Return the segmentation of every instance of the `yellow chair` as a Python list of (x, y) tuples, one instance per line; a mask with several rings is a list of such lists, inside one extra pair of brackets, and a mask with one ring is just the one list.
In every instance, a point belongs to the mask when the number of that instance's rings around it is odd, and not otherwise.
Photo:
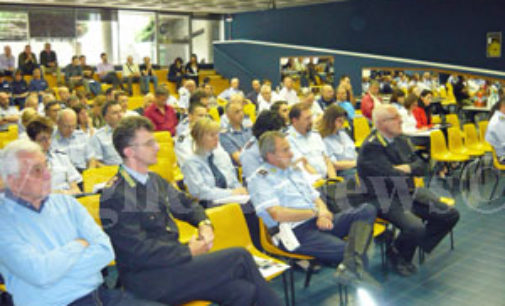
[(218, 96), (216, 100), (218, 105), (224, 107), (227, 105), (228, 101), (225, 99)]
[(492, 150), (492, 146), (485, 140), (486, 130), (487, 132), (488, 121), (480, 121), (479, 123), (478, 121), (479, 133), (479, 142), (484, 146), (486, 151), (491, 152)]
[(102, 226), (101, 221), (99, 213), (100, 201), (100, 195), (98, 194), (93, 194), (95, 195), (91, 195), (77, 198), (78, 201), (87, 209), (89, 213), (95, 221), (101, 228)]
[(456, 99), (453, 92), (453, 87), (451, 83), (449, 82), (447, 82), (445, 86), (446, 86), (446, 98), (443, 102), (442, 104), (452, 104), (456, 103)]
[(93, 193), (93, 187), (98, 184), (105, 183), (111, 179), (118, 171), (118, 166), (106, 166), (98, 168), (92, 168), (84, 170), (82, 174), (84, 191), (86, 193)]
[(353, 125), (354, 137), (355, 145), (358, 149), (362, 144), (363, 142), (370, 133), (371, 132), (367, 117), (355, 117), (353, 120)]
[(446, 122), (451, 124), (452, 127), (458, 127), (456, 128), (460, 129), (460, 124), (458, 116), (455, 114), (448, 114), (444, 117), (446, 118)]
[(463, 143), (460, 130), (456, 127), (449, 127), (448, 130), (448, 143), (449, 151), (456, 154), (473, 156), (475, 157), (479, 156), (483, 156), (485, 152), (481, 150), (465, 146)]
[(144, 102), (144, 98), (142, 96), (138, 96), (136, 97), (129, 97), (128, 102), (128, 108), (129, 110), (133, 110), (138, 108), (143, 107)]
[(476, 129), (475, 125), (472, 123), (468, 123), (463, 126), (464, 137), (465, 141), (465, 146), (469, 147), (470, 148), (487, 152), (492, 152), (492, 150), (491, 146), (487, 146), (485, 143), (481, 143), (479, 140)]
[(168, 142), (160, 143), (160, 149), (158, 152), (158, 165), (153, 165), (150, 169), (154, 172), (159, 174), (170, 182), (175, 182), (183, 180), (183, 175), (181, 170), (177, 163), (177, 158), (175, 152), (174, 146), (172, 141)]
[(256, 107), (254, 104), (250, 103), (249, 103), (245, 105), (243, 110), (245, 115), (247, 115), (250, 119), (252, 123), (255, 123), (256, 119)]
[(455, 154), (449, 151), (447, 147), (445, 138), (443, 132), (439, 130), (435, 130), (430, 133), (430, 154), (432, 159), (439, 162), (463, 162), (469, 159), (468, 155)]
[(215, 121), (219, 123), (220, 123), (220, 117), (219, 112), (217, 108), (218, 107), (213, 107), (209, 109), (208, 113), (212, 118)]
[(432, 124), (441, 124), (442, 120), (441, 121), (441, 116), (439, 115), (433, 115), (432, 118)]
[(159, 143), (157, 144), (167, 143), (171, 143), (173, 146), (173, 140), (171, 135), (170, 132), (166, 131), (157, 131), (159, 132), (154, 132), (153, 135), (156, 140)]

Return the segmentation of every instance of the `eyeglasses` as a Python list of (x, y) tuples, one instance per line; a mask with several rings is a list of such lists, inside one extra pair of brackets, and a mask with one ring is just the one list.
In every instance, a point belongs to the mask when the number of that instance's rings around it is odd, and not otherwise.
[(152, 140), (148, 140), (147, 142), (135, 144), (134, 142), (134, 144), (130, 144), (130, 146), (140, 146), (155, 147), (157, 145), (157, 141), (154, 139), (150, 139)]

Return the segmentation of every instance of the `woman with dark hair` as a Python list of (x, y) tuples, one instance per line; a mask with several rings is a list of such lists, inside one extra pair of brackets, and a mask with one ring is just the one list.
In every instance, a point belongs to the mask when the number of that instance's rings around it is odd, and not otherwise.
[(192, 54), (190, 58), (190, 61), (186, 64), (185, 68), (186, 78), (191, 79), (195, 81), (196, 86), (199, 86), (199, 76), (198, 78), (199, 73), (199, 69), (197, 56), (196, 54)]
[(77, 129), (78, 129), (85, 133), (88, 137), (92, 137), (95, 131), (95, 129), (93, 126), (92, 121), (88, 114), (88, 110), (85, 104), (78, 104), (72, 108), (75, 112), (77, 116)]
[(183, 62), (182, 58), (179, 57), (178, 56), (170, 66), (169, 68), (168, 77), (167, 75), (168, 80), (176, 83), (177, 88), (181, 87), (182, 82), (184, 75), (184, 71)]
[(410, 133), (414, 133), (418, 130), (417, 127), (417, 121), (413, 113), (413, 111), (417, 106), (418, 101), (418, 97), (413, 94), (411, 94), (404, 99), (403, 106), (405, 110), (405, 114), (401, 114), (402, 116), (402, 129), (403, 133), (409, 134)]
[(392, 95), (390, 99), (390, 104), (391, 104), (396, 107), (402, 118), (407, 115), (407, 111), (405, 107), (404, 108), (405, 97), (405, 93), (403, 90), (399, 89), (394, 89)]
[(324, 142), (328, 156), (338, 172), (338, 175), (343, 177), (347, 180), (353, 178), (356, 172), (357, 155), (355, 149), (355, 144), (343, 128), (344, 123), (346, 119), (347, 113), (342, 107), (333, 104), (326, 108), (320, 121), (318, 129), (321, 136)]
[(432, 92), (428, 90), (423, 90), (420, 95), (417, 106), (411, 111), (416, 119), (417, 123), (417, 129), (427, 129), (432, 127), (430, 106), (432, 98)]

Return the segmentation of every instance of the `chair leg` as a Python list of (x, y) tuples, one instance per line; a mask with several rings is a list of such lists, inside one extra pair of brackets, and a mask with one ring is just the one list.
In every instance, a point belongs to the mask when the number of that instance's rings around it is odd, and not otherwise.
[(419, 266), (420, 264), (421, 266), (424, 262), (425, 258), (424, 249), (423, 251), (421, 247), (418, 247)]
[(309, 264), (309, 266), (306, 273), (306, 277), (304, 285), (304, 288), (307, 288), (309, 286), (312, 274), (313, 274), (314, 269), (314, 265), (313, 261), (310, 261)]
[(344, 300), (342, 287), (344, 287), (340, 284), (338, 285), (339, 297), (339, 305), (343, 306), (344, 304), (345, 306)]
[[(291, 305), (295, 306), (295, 290), (294, 283), (293, 268), (292, 268), (288, 270), (290, 270), (290, 279), (291, 301)], [(292, 262), (291, 265), (292, 267), (294, 264), (294, 262)]]
[(454, 239), (453, 230), (451, 230), (450, 233), (450, 239), (451, 251), (454, 250)]
[(288, 285), (286, 277), (286, 273), (284, 273), (282, 274), (283, 286), (284, 292), (285, 304), (286, 306), (290, 306)]

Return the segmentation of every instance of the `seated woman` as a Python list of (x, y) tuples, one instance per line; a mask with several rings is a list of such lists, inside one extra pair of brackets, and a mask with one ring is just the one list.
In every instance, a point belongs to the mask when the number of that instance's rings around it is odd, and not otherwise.
[(185, 77), (189, 79), (193, 79), (194, 80), (197, 87), (199, 86), (199, 68), (197, 56), (196, 54), (192, 54), (190, 58), (190, 61), (186, 64), (185, 69)]
[(402, 130), (404, 134), (409, 134), (414, 133), (418, 131), (417, 126), (417, 122), (416, 118), (413, 113), (413, 111), (417, 106), (418, 98), (415, 94), (411, 94), (404, 100), (403, 105), (404, 109), (405, 107), (405, 112), (400, 114), (402, 117)]
[(183, 78), (184, 76), (184, 71), (183, 62), (182, 58), (178, 57), (174, 60), (174, 61), (169, 67), (169, 71), (167, 77), (168, 81), (175, 82), (177, 88), (181, 87)]
[(82, 182), (82, 177), (71, 162), (69, 156), (65, 153), (58, 150), (50, 150), (51, 142), (51, 136), (54, 130), (52, 121), (46, 117), (39, 116), (29, 122), (26, 128), (27, 134), (31, 140), (39, 144), (46, 155), (47, 161), (50, 169), (51, 177), (51, 192), (55, 193), (72, 194), (76, 194), (81, 193), (81, 189), (79, 188), (78, 184)]
[(432, 98), (432, 92), (428, 90), (423, 90), (420, 95), (417, 106), (411, 111), (416, 119), (417, 123), (416, 127), (419, 129), (428, 129), (432, 127), (430, 106)]
[(77, 116), (77, 129), (81, 130), (82, 131), (90, 138), (94, 135), (95, 131), (95, 129), (93, 126), (92, 121), (88, 114), (88, 110), (86, 105), (81, 103), (71, 108), (76, 112)]
[(347, 114), (343, 108), (334, 104), (333, 104), (326, 108), (323, 115), (318, 128), (321, 136), (325, 144), (327, 154), (337, 171), (337, 175), (343, 177), (346, 181), (355, 177), (356, 169), (357, 155), (355, 149), (355, 145), (353, 141), (345, 131), (343, 127)]
[[(219, 138), (220, 124), (208, 118), (203, 118), (196, 121), (191, 131), (194, 146), (193, 154), (189, 156), (183, 164), (181, 169), (184, 176), (184, 181), (188, 188), (189, 193), (193, 196), (199, 199), (201, 204), (208, 207), (214, 205), (213, 201), (222, 199), (236, 195), (248, 195), (248, 191), (242, 185), (238, 180), (237, 173), (227, 152), (219, 146)], [(245, 205), (241, 205), (247, 223), (250, 231), (252, 240), (256, 247), (260, 247), (259, 238), (259, 229), (258, 220), (254, 208), (249, 201)]]
[(394, 89), (389, 103), (396, 107), (399, 113), (402, 117), (402, 118), (407, 115), (407, 110), (404, 106), (405, 98), (405, 93), (403, 90), (399, 89)]

